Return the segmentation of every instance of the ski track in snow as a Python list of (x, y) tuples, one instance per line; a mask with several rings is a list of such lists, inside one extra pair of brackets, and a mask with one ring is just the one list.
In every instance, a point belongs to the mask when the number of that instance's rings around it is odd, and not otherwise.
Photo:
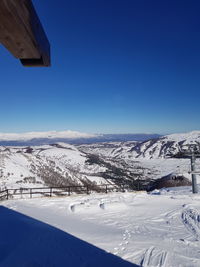
[(166, 260), (168, 253), (166, 251), (162, 251), (153, 247), (149, 247), (151, 248), (147, 249), (144, 255), (144, 257), (141, 262), (141, 265), (145, 267), (148, 266), (155, 266), (159, 267), (164, 266), (162, 267), (166, 266)]
[(182, 221), (186, 228), (193, 234), (197, 241), (199, 241), (200, 239), (200, 213), (195, 209), (191, 207), (187, 207), (182, 213)]
[[(125, 226), (125, 230), (123, 231), (121, 239), (117, 246), (114, 246), (112, 253), (116, 255), (129, 260), (132, 258), (133, 262), (137, 257), (140, 258), (140, 262), (135, 262), (145, 267), (167, 267), (171, 266), (175, 267), (175, 265), (170, 265), (170, 258), (174, 257), (173, 245), (179, 243), (184, 242), (185, 249), (188, 250), (188, 244), (192, 244), (181, 237), (179, 232), (176, 233), (177, 229), (182, 227), (173, 228), (175, 223), (182, 221), (183, 224), (195, 237), (198, 241), (200, 237), (200, 216), (196, 209), (186, 209), (187, 205), (183, 204), (169, 211), (162, 212), (157, 216), (151, 216), (145, 219), (146, 223), (139, 221), (136, 223), (131, 219), (129, 217), (129, 224)], [(115, 199), (97, 199), (90, 202), (89, 200), (72, 205), (74, 211), (82, 213), (86, 207), (87, 212), (96, 211), (100, 212), (100, 209), (107, 211), (104, 215), (104, 219), (103, 222), (110, 225), (117, 225), (121, 228), (124, 228), (124, 227), (118, 218), (119, 210), (124, 211), (131, 204), (125, 199), (121, 198)], [(134, 254), (138, 256), (134, 258), (129, 251), (130, 250), (136, 236), (141, 236), (143, 240), (150, 238), (160, 239), (161, 245), (152, 246), (148, 239), (149, 246), (145, 249), (134, 250)], [(188, 266), (188, 261), (189, 262), (193, 262), (189, 255), (182, 256), (178, 251), (176, 256), (181, 261), (184, 259), (187, 263), (186, 265), (177, 265), (180, 266)], [(143, 198), (139, 195), (135, 195), (132, 200), (136, 207)], [(184, 201), (184, 196), (170, 197), (171, 200), (180, 202)], [(165, 243), (170, 243), (172, 248), (167, 247)], [(191, 264), (191, 266), (198, 266), (198, 264)], [(181, 206), (184, 211), (181, 212)], [(113, 218), (108, 220), (107, 217)], [(118, 206), (118, 210), (114, 209)], [(176, 238), (173, 239), (174, 234)], [(167, 197), (168, 201), (169, 197)]]
[[(200, 217), (198, 213), (190, 210), (189, 211), (185, 209), (185, 205), (184, 204), (167, 211), (163, 212), (156, 216), (151, 216), (145, 219), (146, 223), (139, 221), (136, 223), (129, 218), (129, 225), (126, 225), (122, 235), (121, 241), (113, 249), (112, 253), (128, 260), (133, 259), (140, 258), (140, 262), (136, 262), (145, 267), (151, 266), (162, 267), (176, 266), (174, 265), (169, 265), (170, 259), (174, 257), (173, 245), (184, 242), (185, 249), (188, 250), (188, 243), (184, 238), (183, 239), (178, 231), (181, 226), (174, 229), (174, 225), (179, 221), (180, 225), (182, 220), (184, 226), (195, 234), (199, 239), (200, 229), (200, 222), (199, 224)], [(130, 203), (126, 200), (120, 199), (114, 200), (112, 199), (108, 200), (104, 199), (99, 201), (99, 204), (93, 202), (91, 206), (87, 206), (93, 210), (95, 205), (101, 209), (108, 212), (104, 216), (104, 223), (111, 225), (117, 225), (122, 228), (122, 223), (117, 219), (119, 212), (113, 208), (117, 205), (120, 210), (124, 211)], [(160, 239), (161, 245), (152, 246), (148, 239), (149, 247), (146, 249), (135, 250), (134, 253), (138, 257), (134, 258), (129, 251), (130, 250), (136, 236), (141, 236), (146, 239), (151, 238)], [(183, 256), (178, 251), (176, 256), (181, 262), (183, 257), (186, 262), (190, 262), (192, 260), (189, 255)], [(141, 195), (135, 195), (132, 200), (136, 207), (142, 199)], [(184, 196), (170, 197), (172, 196), (166, 198), (180, 202), (184, 201)], [(84, 210), (84, 206), (82, 202), (80, 212)], [(171, 248), (166, 246), (167, 243), (170, 243)], [(110, 216), (113, 219), (105, 219)], [(182, 213), (180, 207), (182, 207), (183, 211)], [(190, 266), (199, 266), (194, 264)], [(189, 266), (187, 265), (179, 265), (182, 266)], [(189, 201), (192, 200), (190, 196)]]

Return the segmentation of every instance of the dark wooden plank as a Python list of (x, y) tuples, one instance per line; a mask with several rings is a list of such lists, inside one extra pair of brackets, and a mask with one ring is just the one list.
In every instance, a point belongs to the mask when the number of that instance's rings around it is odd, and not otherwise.
[(50, 66), (50, 46), (48, 40), (38, 17), (31, 1), (32, 0), (0, 0), (0, 41), (16, 58), (20, 59), (23, 65), (28, 66)]

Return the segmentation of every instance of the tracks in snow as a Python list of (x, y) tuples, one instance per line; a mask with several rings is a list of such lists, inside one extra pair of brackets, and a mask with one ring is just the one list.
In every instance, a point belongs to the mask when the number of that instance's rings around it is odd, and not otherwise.
[(166, 264), (168, 253), (169, 252), (163, 251), (158, 249), (153, 246), (149, 248), (148, 248), (144, 254), (144, 256), (140, 264), (145, 267), (150, 266), (162, 267), (167, 266)]
[(198, 211), (196, 209), (192, 208), (186, 208), (182, 213), (182, 221), (185, 226), (193, 235), (196, 239), (196, 241), (199, 241), (200, 239), (200, 215)]
[(132, 234), (131, 233), (129, 230), (125, 230), (123, 234), (123, 239), (121, 243), (120, 242), (118, 246), (114, 248), (115, 252), (114, 253), (115, 255), (119, 255), (121, 251), (122, 252), (125, 251), (129, 243), (129, 239), (130, 239)]
[[(83, 212), (94, 215), (97, 219), (103, 216), (105, 223), (110, 226), (116, 226), (121, 230), (119, 238), (116, 239), (117, 242), (108, 250), (113, 252), (112, 253), (130, 261), (135, 262), (144, 267), (151, 267), (188, 266), (195, 267), (199, 266), (200, 261), (198, 257), (199, 250), (198, 243), (193, 241), (200, 241), (200, 212), (189, 204), (184, 204), (186, 200), (174, 200), (178, 202), (175, 206), (171, 201), (171, 197), (169, 200), (171, 207), (164, 209), (160, 209), (158, 205), (157, 208), (160, 213), (156, 212), (152, 214), (147, 212), (145, 215), (145, 222), (139, 215), (141, 214), (140, 207), (142, 201), (138, 201), (135, 197), (127, 198), (112, 197), (103, 196), (105, 197), (90, 199), (82, 199), (69, 205), (69, 210), (78, 214)], [(191, 239), (191, 235), (193, 240), (189, 241), (184, 239)], [(135, 215), (134, 210), (139, 213)], [(188, 235), (188, 230), (192, 234)], [(128, 212), (130, 207), (131, 213)], [(176, 261), (177, 265), (173, 265)]]

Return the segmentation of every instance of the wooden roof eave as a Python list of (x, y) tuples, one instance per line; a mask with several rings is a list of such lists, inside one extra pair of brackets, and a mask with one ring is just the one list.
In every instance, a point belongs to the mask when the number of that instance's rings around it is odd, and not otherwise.
[(50, 66), (50, 45), (44, 31), (42, 26), (31, 1), (32, 0), (0, 0), (0, 42), (17, 58), (21, 61), (24, 66)]

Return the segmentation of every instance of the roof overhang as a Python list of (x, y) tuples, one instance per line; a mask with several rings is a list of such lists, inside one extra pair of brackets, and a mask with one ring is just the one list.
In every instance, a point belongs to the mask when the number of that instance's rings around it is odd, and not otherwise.
[(50, 45), (36, 12), (31, 0), (0, 0), (0, 42), (11, 52), (13, 56), (20, 60), (24, 66), (50, 66)]

